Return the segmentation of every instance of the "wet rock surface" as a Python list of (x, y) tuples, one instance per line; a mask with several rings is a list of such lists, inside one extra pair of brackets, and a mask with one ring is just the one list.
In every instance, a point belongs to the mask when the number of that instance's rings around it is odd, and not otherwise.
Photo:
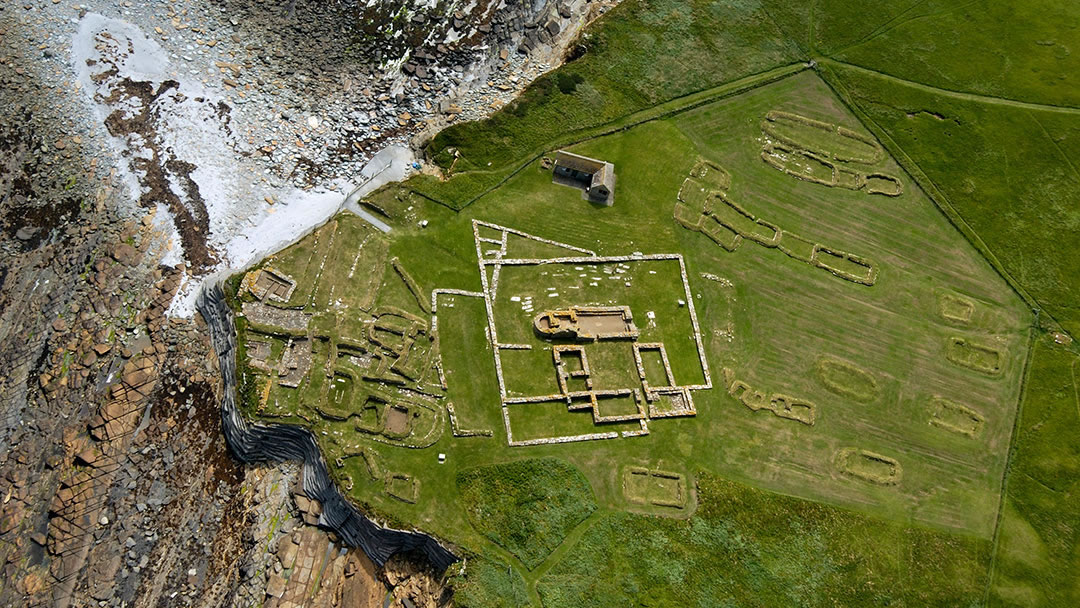
[(214, 285), (200, 293), (198, 309), (207, 326), (218, 362), (222, 388), (221, 409), (224, 436), (232, 454), (243, 463), (302, 462), (302, 490), (296, 501), (307, 523), (321, 525), (341, 536), (348, 546), (361, 548), (377, 565), (383, 565), (396, 555), (408, 552), (421, 554), (436, 572), (443, 573), (457, 558), (452, 551), (432, 537), (420, 531), (395, 529), (380, 524), (364, 513), (346, 498), (330, 476), (325, 459), (311, 430), (296, 425), (254, 423), (244, 418), (237, 401), (237, 340), (233, 315), (226, 303), (222, 287)]
[[(195, 294), (207, 274), (243, 266), (294, 239), (337, 209), (351, 190), (390, 165), (376, 157), (390, 145), (414, 147), (444, 126), (458, 120), (484, 118), (509, 101), (535, 77), (558, 64), (583, 26), (607, 8), (598, 0), (542, 0), (530, 3), (388, 0), (374, 2), (298, 0), (290, 16), (287, 2), (248, 0), (91, 0), (75, 5), (43, 0), (0, 5), (0, 83), (11, 97), (13, 116), (54, 117), (33, 140), (47, 171), (60, 159), (82, 159), (82, 171), (126, 191), (120, 202), (126, 215), (140, 215), (135, 205), (157, 212), (151, 222), (166, 264), (185, 263), (180, 296), (170, 312), (190, 317)], [(41, 225), (51, 220), (30, 216), (3, 222), (3, 229), (27, 248), (44, 237)], [(50, 205), (55, 220), (65, 214), (62, 205)], [(72, 176), (50, 173), (65, 187)], [(256, 242), (249, 236), (256, 230), (267, 237)], [(411, 158), (397, 172), (413, 171)], [(387, 10), (396, 18), (382, 21)]]
[[(323, 188), (338, 178), (353, 181), (372, 157), (390, 143), (410, 143), (452, 121), (486, 116), (557, 61), (582, 24), (604, 8), (596, 2), (478, 3), (370, 3), (298, 1), (290, 17), (287, 2), (227, 0), (90, 0), (77, 4), (45, 0), (0, 3), (0, 345), (0, 606), (321, 605), (380, 606), (389, 593), (402, 605), (428, 606), (446, 603), (437, 573), (415, 554), (398, 554), (381, 568), (334, 534), (312, 526), (324, 505), (306, 496), (297, 465), (241, 466), (232, 458), (221, 432), (219, 374), (203, 321), (170, 313), (188, 280), (230, 253), (214, 233), (250, 231), (294, 190)], [(89, 64), (77, 33), (94, 18), (131, 24), (168, 59), (153, 76), (123, 77), (106, 63)], [(210, 140), (175, 138), (177, 116), (203, 118), (215, 126)], [(209, 180), (202, 144), (234, 173)], [(400, 32), (375, 27), (390, 8), (403, 13)], [(120, 39), (91, 39), (90, 51)]]

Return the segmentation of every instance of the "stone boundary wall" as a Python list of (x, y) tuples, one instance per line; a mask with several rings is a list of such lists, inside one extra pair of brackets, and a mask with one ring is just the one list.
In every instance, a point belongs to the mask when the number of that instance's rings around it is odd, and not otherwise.
[(410, 292), (414, 297), (422, 311), (430, 315), (433, 312), (427, 299), (424, 297), (422, 288), (419, 285), (408, 273), (397, 257), (393, 257), (390, 261), (393, 268), (401, 278)]
[(343, 495), (330, 476), (327, 465), (314, 436), (309, 430), (298, 426), (281, 424), (267, 425), (247, 421), (240, 412), (236, 393), (236, 334), (231, 311), (226, 304), (224, 293), (218, 284), (207, 288), (198, 296), (197, 309), (207, 323), (214, 350), (218, 357), (222, 381), (222, 424), (227, 444), (234, 457), (242, 463), (302, 461), (302, 483), (305, 495), (319, 502), (323, 507), (317, 524), (336, 532), (347, 545), (361, 548), (372, 561), (382, 567), (396, 552), (421, 551), (440, 573), (458, 560), (457, 556), (432, 537), (422, 532), (399, 530), (382, 526), (366, 516)]
[[(528, 239), (563, 248), (596, 257), (597, 253), (591, 250), (574, 246), (564, 243), (540, 237), (521, 231), (496, 224), (473, 219), (474, 235), (477, 240), (481, 238), (478, 234), (477, 227), (484, 226), (494, 230), (503, 232), (505, 234), (513, 234)], [(502, 242), (506, 242), (505, 235)]]
[(539, 445), (551, 445), (583, 441), (598, 440), (618, 438), (621, 435), (617, 432), (610, 432), (598, 433), (570, 436), (563, 436), (551, 438), (544, 438), (528, 440), (510, 441), (509, 446), (513, 447)]
[(504, 350), (532, 350), (532, 345), (528, 344), (502, 343), (496, 345), (499, 349)]
[(313, 308), (316, 301), (319, 290), (323, 284), (321, 280), (326, 265), (326, 261), (330, 251), (332, 251), (337, 234), (337, 220), (333, 219), (326, 224), (334, 226), (329, 235), (329, 241), (324, 250), (319, 250), (319, 240), (317, 231), (313, 251), (326, 251), (321, 258), (317, 272), (312, 284), (312, 288), (305, 306)]
[(480, 260), (481, 278), (486, 293), (485, 297), (489, 316), (489, 323), (493, 346), (498, 344), (496, 337), (489, 287), (483, 270), (485, 266), (563, 264), (598, 264), (658, 260), (678, 260), (680, 268), (680, 275), (683, 283), (685, 301), (689, 310), (694, 337), (706, 383), (685, 387), (691, 390), (704, 390), (713, 388), (698, 321), (683, 256), (679, 254), (630, 254), (632, 255), (614, 256), (567, 257), (560, 258), (540, 259), (531, 258), (492, 260)]
[(625, 438), (631, 437), (644, 436), (649, 435), (650, 432), (647, 425), (647, 419), (643, 418), (639, 421), (641, 426), (640, 430), (634, 431), (622, 431), (621, 436)]
[(489, 437), (493, 436), (493, 431), (488, 429), (463, 429), (459, 424), (456, 417), (456, 413), (452, 402), (447, 401), (446, 406), (450, 421), (452, 433), (454, 437)]
[[(570, 402), (578, 393), (568, 393), (529, 397), (508, 397), (499, 352), (505, 345), (498, 340), (493, 303), (500, 269), (503, 265), (600, 264), (657, 260), (678, 260), (683, 287), (683, 294), (690, 315), (694, 338), (705, 382), (701, 384), (680, 387), (662, 394), (677, 394), (686, 407), (670, 412), (660, 412), (650, 407), (648, 416), (663, 417), (696, 415), (690, 391), (712, 389), (712, 382), (683, 256), (679, 254), (647, 254), (636, 253), (620, 256), (599, 256), (593, 251), (538, 237), (521, 231), (474, 219), (472, 223), (474, 240), (482, 288), (479, 296), (484, 298), (488, 323), (487, 336), (492, 349), (500, 395), (504, 425), (509, 446), (541, 445), (648, 435), (647, 416), (627, 415), (627, 421), (638, 419), (641, 427), (638, 431), (609, 432), (518, 441), (514, 441), (508, 409), (508, 405), (557, 401)], [(504, 258), (508, 233), (581, 253), (586, 255), (551, 258)], [(486, 258), (482, 243), (500, 244), (500, 249), (495, 259)], [(480, 235), (479, 227), (485, 227), (502, 233), (502, 238), (498, 240)], [(587, 391), (579, 395), (589, 397), (594, 406), (594, 423), (598, 416), (602, 422), (607, 422), (609, 417), (599, 416), (595, 403), (596, 396)], [(490, 282), (486, 270), (489, 265), (494, 267)]]

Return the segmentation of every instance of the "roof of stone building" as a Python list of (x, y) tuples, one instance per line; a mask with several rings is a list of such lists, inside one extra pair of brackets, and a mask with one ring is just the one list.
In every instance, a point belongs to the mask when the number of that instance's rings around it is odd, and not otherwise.
[(591, 158), (559, 150), (556, 154), (556, 166), (561, 166), (584, 173), (594, 174), (603, 170), (609, 164), (604, 161)]
[(600, 185), (604, 185), (609, 193), (613, 192), (614, 188), (614, 175), (613, 166), (609, 163), (604, 163), (606, 164), (593, 174), (590, 186), (591, 190)]

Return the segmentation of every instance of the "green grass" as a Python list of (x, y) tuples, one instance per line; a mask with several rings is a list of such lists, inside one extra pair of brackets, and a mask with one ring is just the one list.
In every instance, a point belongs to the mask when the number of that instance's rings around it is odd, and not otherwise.
[(514, 608), (530, 606), (530, 600), (525, 581), (517, 570), (502, 562), (485, 558), (481, 556), (467, 560), (464, 574), (451, 579), (450, 583), (454, 591), (454, 606), (461, 608)]
[[(881, 268), (877, 283), (870, 288), (840, 280), (825, 271), (749, 242), (729, 254), (700, 234), (686, 230), (678, 235), (691, 272), (708, 271), (732, 280), (737, 291), (736, 341), (714, 340), (709, 354), (713, 369), (728, 365), (754, 387), (808, 399), (820, 405), (814, 428), (800, 428), (762, 413), (753, 414), (729, 398), (703, 393), (697, 409), (737, 408), (716, 432), (730, 440), (722, 472), (781, 491), (847, 502), (857, 494), (873, 497), (879, 508), (914, 514), (917, 520), (965, 528), (988, 537), (992, 533), (998, 491), (1026, 347), (1028, 317), (1020, 301), (947, 223), (932, 203), (905, 175), (906, 193), (894, 199), (795, 180), (763, 163), (756, 153), (760, 118), (773, 108), (860, 130), (860, 124), (813, 74), (803, 73), (739, 96), (686, 112), (672, 120), (705, 157), (718, 162), (733, 174), (729, 197), (749, 212), (809, 240), (870, 258)], [(1008, 341), (1008, 381), (987, 381), (945, 361), (944, 345), (952, 330), (937, 313), (936, 288), (974, 296), (983, 310), (999, 319), (990, 332)], [(823, 465), (836, 450), (854, 446), (899, 459), (906, 474), (899, 493), (836, 481)], [(957, 401), (973, 403), (995, 413), (978, 443), (928, 432), (926, 408), (931, 395), (953, 391)], [(859, 396), (833, 394), (816, 378), (815, 365), (820, 356), (855, 361), (877, 379), (878, 390), (862, 405)], [(817, 472), (810, 491), (805, 479), (788, 484), (763, 471), (737, 467), (737, 462), (768, 462), (770, 472), (801, 465)], [(696, 286), (706, 303), (720, 295), (700, 281)], [(888, 159), (872, 168), (903, 176), (903, 172)], [(774, 451), (774, 441), (785, 444), (783, 457)], [(915, 494), (926, 491), (934, 498), (915, 500)], [(970, 454), (976, 444), (988, 449), (979, 455)]]
[(547, 458), (517, 461), (462, 470), (457, 473), (457, 482), (470, 523), (480, 532), (519, 558), (530, 569), (535, 568), (559, 545), (569, 532), (597, 508), (588, 481), (575, 467), (562, 460)]
[(1077, 77), (1080, 59), (1075, 52), (1077, 10), (1075, 4), (1065, 0), (1043, 0), (1039, 2), (1012, 2), (945, 0), (916, 3), (905, 0), (877, 3), (874, 7), (874, 18), (869, 19), (864, 4), (848, 0), (826, 0), (816, 14), (823, 17), (816, 28), (820, 51), (836, 59), (877, 70), (902, 78), (946, 89), (1055, 105), (1080, 106), (1080, 81)]
[[(723, 451), (698, 450), (698, 461), (720, 472), (780, 490), (844, 503), (871, 504), (897, 517), (911, 516), (989, 536), (996, 510), (996, 494), (1024, 350), (1024, 312), (1017, 300), (950, 228), (916, 187), (896, 200), (798, 182), (764, 165), (749, 145), (762, 113), (778, 103), (796, 111), (832, 113), (820, 116), (859, 126), (812, 75), (801, 75), (758, 91), (695, 110), (672, 121), (652, 123), (580, 146), (581, 151), (614, 160), (622, 169), (615, 208), (593, 209), (575, 191), (549, 186), (549, 177), (531, 166), (477, 205), (466, 216), (446, 222), (439, 231), (401, 236), (417, 263), (439, 251), (461, 247), (466, 257), (472, 216), (487, 219), (611, 254), (641, 249), (647, 252), (684, 251), (702, 319), (733, 319), (739, 343), (710, 336), (710, 361), (714, 374), (726, 363), (750, 374), (755, 386), (808, 398), (822, 405), (820, 423), (811, 430), (766, 414), (753, 414), (721, 392), (701, 393), (696, 420), (655, 422), (645, 448), (604, 445), (559, 448), (587, 453), (589, 458), (622, 460), (631, 449), (647, 459), (679, 454), (669, 448), (725, 437)], [(678, 228), (670, 219), (673, 196), (699, 151), (729, 166), (735, 175), (733, 191), (753, 212), (801, 235), (850, 251), (872, 254), (884, 265), (879, 285), (868, 290), (749, 242), (736, 253), (726, 254), (702, 236)], [(937, 316), (939, 290), (955, 290), (973, 297), (995, 322), (979, 330), (1005, 331), (1011, 342), (1009, 379), (1004, 385), (976, 377), (944, 361), (944, 340), (956, 330)], [(834, 451), (855, 442), (877, 453), (909, 452), (917, 465), (905, 457), (905, 497), (928, 491), (933, 498), (916, 502), (891, 491), (833, 478), (827, 467)], [(871, 406), (835, 397), (814, 380), (813, 365), (820, 353), (844, 357), (885, 373), (880, 401)], [(979, 444), (935, 432), (921, 412), (936, 386), (953, 387), (957, 401), (978, 400), (980, 407), (994, 413)], [(734, 281), (736, 307), (723, 289), (699, 277), (701, 271), (719, 274)], [(487, 349), (463, 357), (459, 373), (491, 364)], [(596, 487), (616, 485), (598, 470), (585, 469)], [(550, 371), (549, 354), (529, 354), (540, 368)], [(927, 385), (913, 384), (899, 404), (899, 387), (916, 377)], [(468, 283), (447, 282), (449, 286), (475, 289), (475, 277)], [(477, 441), (490, 459), (500, 450)], [(805, 467), (817, 472), (811, 485), (804, 482)], [(647, 141), (654, 153), (644, 158), (638, 154)], [(908, 290), (917, 287), (921, 296), (909, 301)], [(768, 462), (764, 468), (743, 466), (749, 462)], [(996, 446), (970, 454), (975, 445)], [(544, 374), (545, 386), (554, 386), (553, 377)], [(923, 461), (926, 449), (938, 455)], [(880, 309), (896, 311), (882, 318)]]
[[(440, 296), (438, 304), (439, 346), (444, 373), (449, 388), (448, 399), (454, 403), (458, 423), (462, 428), (472, 430), (482, 429), (493, 431), (497, 437), (503, 435), (503, 425), (498, 408), (491, 405), (499, 402), (499, 390), (494, 368), (491, 346), (486, 339), (486, 316), (483, 298), (452, 296)], [(467, 378), (459, 377), (468, 374)]]
[(1080, 297), (1080, 195), (1080, 116), (972, 101), (929, 92), (838, 65), (831, 65), (825, 73), (845, 92), (904, 163), (958, 219), (988, 249), (1019, 287), (1071, 333), (1080, 332), (1080, 316), (1075, 305)]
[(1075, 52), (1077, 8), (1070, 0), (1041, 0), (1030, 2), (999, 2), (991, 0), (883, 0), (870, 6), (856, 0), (823, 0), (805, 3), (763, 0), (763, 8), (786, 35), (808, 55), (822, 55), (923, 84), (961, 92), (1054, 105), (1079, 106), (1080, 98), (1077, 77), (1080, 60)]
[(768, 492), (708, 475), (698, 481), (699, 508), (689, 521), (622, 513), (605, 514), (587, 531), (565, 558), (540, 578), (538, 589), (545, 608), (623, 606), (632, 605), (664, 607), (689, 606), (975, 606), (985, 583), (990, 544), (987, 540), (955, 536), (928, 529), (881, 521), (843, 509)]
[(1080, 435), (1080, 397), (1077, 382), (1080, 371), (1080, 358), (1075, 351), (1055, 344), (1047, 335), (1036, 342), (1012, 456), (996, 555), (990, 606), (1070, 606), (1080, 604), (1080, 583), (1075, 575), (1080, 565), (1080, 451), (1076, 438)]
[[(522, 158), (568, 132), (599, 125), (656, 104), (795, 61), (798, 47), (787, 42), (757, 2), (718, 3), (706, 1), (650, 0), (624, 3), (608, 12), (581, 42), (588, 49), (583, 57), (534, 82), (518, 99), (483, 123), (462, 123), (442, 131), (429, 143), (428, 152), (440, 165), (448, 168), (453, 161), (450, 148), (461, 153), (454, 170), (486, 170)], [(742, 49), (738, 54), (727, 51)]]
[[(649, 0), (621, 3), (588, 31), (585, 56), (537, 81), (522, 97), (486, 122), (457, 124), (431, 141), (427, 153), (445, 169), (461, 153), (448, 182), (422, 176), (372, 196), (395, 226), (383, 257), (397, 256), (422, 288), (480, 289), (470, 220), (487, 220), (608, 254), (680, 252), (684, 255), (716, 389), (696, 394), (697, 418), (653, 421), (649, 437), (523, 448), (506, 447), (482, 302), (464, 297), (440, 313), (442, 357), (452, 399), (465, 428), (492, 427), (494, 438), (453, 439), (448, 432), (428, 451), (370, 445), (383, 469), (415, 476), (423, 487), (417, 505), (390, 499), (353, 457), (339, 471), (357, 481), (352, 497), (397, 525), (418, 526), (480, 555), (457, 586), (460, 605), (587, 605), (714, 606), (1055, 606), (1079, 604), (1076, 499), (1078, 406), (1075, 353), (1042, 337), (1031, 360), (1021, 419), (1015, 421), (1034, 307), (1044, 329), (1080, 332), (1080, 199), (1080, 117), (1066, 106), (1080, 106), (1073, 6), (1063, 0), (1023, 2), (886, 0), (871, 7), (850, 0), (731, 2)], [(798, 181), (764, 164), (758, 156), (761, 118), (775, 108), (874, 134), (894, 158), (863, 168), (901, 177), (905, 194), (894, 199)], [(522, 458), (559, 458), (581, 472), (598, 508), (582, 526), (564, 518), (560, 536), (530, 535), (522, 522), (500, 528), (513, 542), (474, 527), (464, 503), (508, 495), (489, 486), (470, 495), (456, 481), (482, 463), (499, 467)], [(717, 162), (732, 173), (731, 199), (756, 216), (802, 238), (797, 257), (747, 241), (733, 254), (671, 221), (675, 192), (698, 156)], [(686, 521), (629, 514), (620, 472), (631, 466), (683, 472), (703, 470), (697, 512)], [(553, 187), (536, 160), (547, 150), (575, 144), (574, 151), (613, 161), (619, 177), (614, 208), (590, 207), (573, 189)], [(813, 428), (745, 407), (720, 387), (723, 367), (767, 394), (780, 392), (818, 404)], [(512, 394), (542, 394), (555, 386), (551, 351), (505, 352), (507, 385)], [(834, 454), (851, 447), (898, 459), (904, 470), (899, 485), (882, 487), (835, 471)], [(865, 257), (881, 270), (871, 288), (842, 280), (805, 262), (813, 243)], [(878, 390), (865, 399), (831, 393), (814, 371), (822, 355), (852, 361), (873, 375)], [(1005, 348), (1004, 370), (992, 377), (948, 362), (945, 343), (952, 337)], [(415, 307), (415, 301), (373, 250), (360, 261), (381, 303)], [(967, 406), (985, 421), (974, 439), (929, 423), (937, 397)], [(556, 407), (527, 413), (515, 431), (541, 436), (557, 427), (609, 430)], [(329, 458), (355, 438), (313, 418)], [(941, 298), (962, 298), (975, 306), (969, 323), (941, 316)], [(543, 290), (542, 280), (510, 273), (500, 289)], [(638, 321), (658, 298), (627, 292)], [(788, 76), (813, 57), (826, 86), (811, 72)], [(668, 344), (670, 357), (685, 362), (687, 353)], [(702, 272), (732, 281), (732, 287), (705, 279)], [(499, 308), (498, 317), (516, 322), (513, 310)], [(525, 242), (522, 255), (548, 249)], [(589, 362), (615, 360), (607, 350)], [(313, 278), (299, 262), (291, 272)]]
[[(355, 498), (478, 550), (492, 545), (462, 527), (464, 516), (446, 510), (446, 497), (457, 497), (452, 476), (473, 464), (558, 455), (583, 470), (603, 507), (627, 509), (615, 463), (671, 470), (692, 466), (771, 490), (846, 506), (893, 520), (910, 521), (991, 539), (1031, 318), (1019, 299), (891, 159), (869, 168), (904, 176), (905, 193), (895, 199), (795, 180), (760, 161), (760, 119), (775, 108), (861, 130), (859, 123), (812, 71), (576, 146), (575, 151), (613, 161), (619, 174), (614, 207), (590, 206), (575, 189), (555, 186), (535, 162), (459, 215), (415, 200), (407, 222), (395, 228), (390, 248), (426, 292), (437, 287), (479, 290), (471, 223), (473, 217), (608, 254), (682, 252), (716, 390), (695, 392), (696, 418), (653, 420), (648, 437), (522, 448), (506, 447), (497, 397), (488, 375), (494, 360), (478, 326), (466, 336), (465, 327), (483, 323), (480, 308), (460, 297), (461, 307), (441, 310), (449, 318), (443, 364), (456, 409), (474, 420), (494, 421), (495, 437), (454, 440), (448, 432), (430, 451), (374, 446), (387, 469), (416, 476), (421, 482), (421, 498), (415, 506), (385, 499), (378, 484), (356, 484)], [(732, 173), (731, 198), (755, 215), (809, 240), (873, 259), (881, 271), (873, 288), (855, 284), (749, 240), (734, 252), (725, 252), (702, 234), (683, 229), (672, 218), (676, 192), (700, 156), (717, 162)], [(697, 358), (691, 341), (663, 326), (665, 306), (679, 312), (667, 272), (635, 277), (644, 287), (601, 296), (626, 300), (642, 328), (646, 311), (653, 310), (677, 378)], [(500, 321), (500, 341), (532, 340), (528, 317), (508, 297), (557, 286), (578, 276), (554, 277), (558, 265), (547, 265), (537, 274), (503, 274), (495, 312)], [(745, 407), (720, 387), (723, 366), (765, 394), (783, 393), (819, 405), (814, 427)], [(845, 448), (858, 448), (899, 460), (905, 474), (897, 486), (882, 486), (838, 474), (833, 455)], [(950, 363), (945, 355), (945, 340), (953, 336), (999, 340), (1007, 355), (1003, 374), (990, 377)], [(817, 377), (815, 363), (824, 355), (855, 362), (875, 377), (878, 390), (869, 401), (833, 394)], [(538, 395), (555, 386), (550, 350), (504, 352), (518, 362), (504, 369), (509, 390)], [(567, 425), (577, 432), (626, 429), (592, 425), (587, 414), (570, 414), (559, 405), (513, 411), (527, 418), (518, 428), (530, 438)], [(981, 434), (974, 440), (928, 424), (935, 395), (971, 406), (986, 418)], [(940, 317), (941, 293), (957, 293), (975, 303), (978, 317), (967, 327)], [(411, 297), (400, 280), (385, 272), (387, 295), (380, 291), (377, 300), (408, 302)], [(734, 287), (723, 287), (702, 274), (729, 279)], [(431, 466), (437, 452), (448, 454), (446, 465)], [(416, 228), (417, 219), (439, 218), (425, 229)], [(331, 435), (329, 440), (349, 445), (355, 438)], [(610, 372), (631, 372), (632, 362)], [(533, 299), (539, 311), (547, 297)]]

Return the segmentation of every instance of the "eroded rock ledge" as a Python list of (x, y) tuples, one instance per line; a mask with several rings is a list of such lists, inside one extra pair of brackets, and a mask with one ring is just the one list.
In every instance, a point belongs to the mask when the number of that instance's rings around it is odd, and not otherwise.
[(419, 532), (398, 530), (381, 526), (370, 519), (345, 498), (330, 477), (327, 466), (315, 439), (309, 430), (296, 426), (279, 424), (267, 425), (251, 423), (243, 417), (236, 401), (236, 336), (231, 312), (225, 302), (224, 294), (220, 286), (215, 285), (205, 290), (198, 299), (198, 310), (208, 325), (214, 349), (218, 357), (223, 389), (222, 394), (221, 413), (224, 433), (231, 452), (240, 461), (246, 463), (298, 461), (303, 463), (302, 482), (305, 497), (318, 502), (321, 507), (317, 522), (320, 526), (333, 530), (349, 545), (359, 547), (380, 567), (396, 553), (420, 550), (438, 571), (443, 571), (458, 558), (432, 537)]

